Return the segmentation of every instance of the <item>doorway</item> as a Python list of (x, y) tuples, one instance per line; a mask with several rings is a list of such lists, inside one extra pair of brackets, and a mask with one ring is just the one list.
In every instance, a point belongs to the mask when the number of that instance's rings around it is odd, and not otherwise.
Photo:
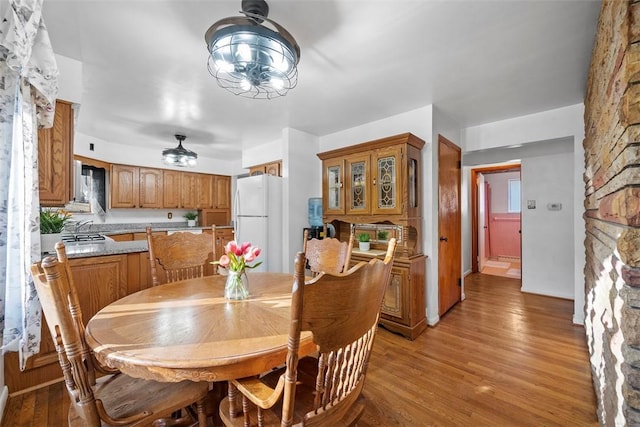
[(475, 168), (471, 170), (472, 231), (472, 272), (478, 272), (512, 278), (521, 279), (521, 227), (520, 164), (506, 164), (494, 166)]

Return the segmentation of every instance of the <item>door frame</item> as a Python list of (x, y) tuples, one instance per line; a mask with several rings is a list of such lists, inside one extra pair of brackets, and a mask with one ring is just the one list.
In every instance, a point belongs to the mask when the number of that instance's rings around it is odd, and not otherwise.
[(471, 261), (472, 273), (479, 273), (479, 263), (478, 256), (479, 252), (478, 243), (479, 222), (478, 217), (478, 203), (479, 205), (477, 182), (478, 174), (496, 173), (500, 172), (521, 171), (521, 164), (508, 163), (510, 164), (471, 168), (470, 177), (471, 201), (471, 209), (472, 229), (471, 233), (472, 241), (472, 257)]

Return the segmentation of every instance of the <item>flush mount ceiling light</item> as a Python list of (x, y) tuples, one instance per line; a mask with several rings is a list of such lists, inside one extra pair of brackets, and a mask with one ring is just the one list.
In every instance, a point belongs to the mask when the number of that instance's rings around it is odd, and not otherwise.
[[(206, 32), (205, 39), (209, 53), (208, 66), (209, 72), (216, 78), (218, 85), (237, 95), (253, 98), (273, 98), (284, 95), (297, 84), (297, 64), (300, 58), (300, 48), (291, 34), (281, 26), (267, 17), (269, 8), (265, 0), (243, 0), (241, 13), (246, 16), (224, 18), (213, 24)], [(275, 31), (261, 24), (266, 21), (274, 27)]]
[(176, 134), (175, 137), (179, 142), (178, 147), (163, 150), (162, 154), (164, 163), (169, 165), (183, 167), (191, 167), (196, 165), (197, 161), (197, 154), (194, 152), (186, 149), (182, 146), (182, 142), (186, 139), (186, 135)]

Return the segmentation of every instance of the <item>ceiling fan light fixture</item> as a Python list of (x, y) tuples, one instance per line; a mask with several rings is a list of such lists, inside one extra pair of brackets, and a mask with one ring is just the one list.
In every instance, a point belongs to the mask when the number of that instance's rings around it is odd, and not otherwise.
[[(206, 32), (205, 39), (209, 53), (208, 68), (211, 75), (215, 77), (219, 86), (237, 95), (253, 98), (269, 99), (286, 95), (288, 91), (297, 85), (297, 67), (300, 57), (300, 48), (291, 34), (273, 20), (267, 18), (269, 8), (265, 0), (243, 0), (241, 13), (246, 16), (224, 18), (213, 24)], [(271, 24), (275, 30), (262, 25), (265, 21)]]
[(177, 147), (163, 150), (162, 153), (163, 162), (168, 165), (182, 167), (194, 167), (197, 163), (197, 154), (194, 152), (184, 148), (182, 145), (182, 141), (186, 139), (186, 135), (176, 134), (175, 137), (179, 143)]

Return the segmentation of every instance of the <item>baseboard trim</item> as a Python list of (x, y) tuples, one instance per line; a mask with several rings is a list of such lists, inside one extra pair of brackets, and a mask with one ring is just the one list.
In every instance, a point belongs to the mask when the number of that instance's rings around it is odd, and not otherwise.
[(8, 387), (5, 385), (0, 393), (0, 425), (2, 425), (2, 422), (6, 406), (8, 399), (9, 392), (8, 391)]

